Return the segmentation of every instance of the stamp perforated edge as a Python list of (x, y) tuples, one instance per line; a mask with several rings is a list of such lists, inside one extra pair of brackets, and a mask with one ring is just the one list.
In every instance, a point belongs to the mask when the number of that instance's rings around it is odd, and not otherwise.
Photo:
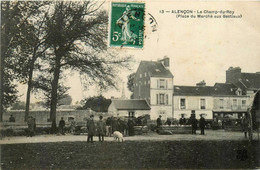
[[(145, 38), (146, 34), (144, 33), (146, 33), (145, 29), (146, 25), (145, 27), (146, 15), (146, 3), (143, 1), (138, 1), (134, 0), (134, 1), (131, 0), (127, 1), (129, 0), (125, 1), (127, 0), (121, 1), (115, 1), (111, 0), (110, 2), (109, 0), (109, 7), (107, 8), (109, 8), (108, 12), (109, 10), (109, 15), (108, 32), (108, 39), (107, 46), (108, 48), (117, 49), (130, 49), (143, 50), (145, 46)], [(144, 4), (144, 10), (143, 27), (143, 43), (142, 47), (138, 46), (124, 46), (110, 45), (111, 33), (111, 28), (112, 12), (112, 3), (140, 3)]]

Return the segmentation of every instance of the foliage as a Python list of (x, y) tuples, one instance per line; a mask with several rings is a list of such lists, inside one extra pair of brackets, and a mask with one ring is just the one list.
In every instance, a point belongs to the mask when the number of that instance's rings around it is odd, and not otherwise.
[(25, 102), (18, 102), (14, 103), (10, 109), (13, 110), (25, 110)]
[(61, 100), (57, 103), (60, 105), (70, 105), (72, 102), (72, 97), (69, 95), (65, 95), (64, 98), (60, 99)]
[(115, 53), (107, 51), (107, 33), (108, 17), (107, 12), (100, 10), (98, 3), (87, 1), (82, 2), (62, 1), (58, 1), (54, 3), (53, 10), (46, 15), (46, 30), (47, 34), (46, 43), (50, 48), (49, 50), (52, 55), (47, 56), (50, 63), (50, 65), (53, 71), (53, 78), (51, 84), (51, 104), (50, 102), (51, 111), (50, 115), (53, 122), (57, 121), (56, 120), (57, 92), (59, 85), (60, 74), (62, 70), (70, 69), (78, 71), (82, 75), (84, 75), (85, 81), (92, 82), (98, 84), (101, 88), (116, 87), (116, 80), (115, 78), (118, 74), (118, 69), (127, 67), (130, 57), (119, 58)]
[[(26, 45), (25, 41), (28, 37), (33, 38), (30, 33), (32, 32), (32, 24), (29, 23), (29, 18), (32, 18), (41, 11), (40, 8), (49, 2), (39, 2), (29, 1), (25, 2), (19, 1), (2, 1), (1, 4), (1, 69), (1, 108), (1, 113), (0, 117), (2, 121), (2, 109), (5, 109), (17, 100), (17, 92), (16, 87), (13, 83), (14, 79), (21, 79), (25, 75), (23, 71), (29, 68), (23, 65), (28, 62), (27, 55), (24, 55), (26, 50), (30, 50)], [(22, 61), (18, 56), (20, 53), (23, 57)], [(33, 44), (35, 42), (31, 41), (29, 42)]]
[(127, 85), (128, 89), (132, 92), (131, 97), (132, 98), (133, 98), (134, 86), (134, 80), (136, 73), (133, 73), (127, 76), (128, 80)]
[(81, 101), (81, 103), (85, 104), (83, 106), (83, 107), (77, 109), (83, 109), (81, 110), (91, 108), (93, 110), (97, 112), (107, 112), (108, 110), (109, 105), (111, 104), (111, 100), (110, 99), (106, 99), (104, 96), (100, 95), (101, 96), (96, 96), (90, 97)]

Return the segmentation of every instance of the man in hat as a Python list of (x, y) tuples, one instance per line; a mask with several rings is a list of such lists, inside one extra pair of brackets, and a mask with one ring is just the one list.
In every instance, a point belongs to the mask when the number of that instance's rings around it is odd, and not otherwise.
[(93, 137), (95, 134), (95, 126), (94, 119), (94, 115), (90, 115), (90, 119), (87, 121), (87, 125), (88, 135), (87, 142), (89, 142), (93, 143)]
[(201, 113), (200, 117), (201, 117), (199, 121), (199, 125), (201, 130), (201, 135), (205, 135), (204, 131), (206, 123), (205, 119)]

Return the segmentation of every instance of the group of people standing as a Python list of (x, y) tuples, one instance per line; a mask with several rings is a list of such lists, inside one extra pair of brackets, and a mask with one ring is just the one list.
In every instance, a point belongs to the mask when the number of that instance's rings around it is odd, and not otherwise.
[(104, 137), (106, 133), (106, 124), (103, 120), (103, 116), (99, 116), (99, 120), (96, 125), (94, 121), (94, 115), (90, 115), (90, 117), (87, 121), (87, 127), (88, 133), (87, 142), (89, 142), (93, 143), (93, 137), (96, 133), (96, 131), (100, 142), (104, 142)]
[(129, 117), (128, 121), (124, 120), (120, 118), (117, 118), (112, 116), (112, 117), (107, 118), (106, 123), (107, 128), (108, 132), (107, 135), (110, 136), (111, 136), (111, 133), (112, 135), (114, 131), (118, 131), (124, 135), (125, 136), (133, 136), (134, 134), (134, 127), (136, 123), (134, 119), (130, 118)]
[[(204, 115), (200, 115), (200, 120), (198, 121), (195, 116), (195, 114), (191, 114), (190, 120), (189, 118), (188, 121), (186, 119), (183, 114), (182, 116), (179, 120), (179, 124), (182, 125), (191, 125), (192, 127), (192, 134), (196, 134), (196, 132), (198, 124), (199, 124), (199, 127), (201, 131), (201, 135), (205, 135), (205, 131), (206, 121), (204, 117), (202, 116)], [(159, 118), (158, 116), (156, 123), (157, 121), (157, 133), (160, 129), (160, 128), (162, 125), (163, 124), (161, 118), (163, 116), (159, 115)], [(165, 124), (171, 125), (171, 122), (168, 118), (167, 121), (166, 120)]]

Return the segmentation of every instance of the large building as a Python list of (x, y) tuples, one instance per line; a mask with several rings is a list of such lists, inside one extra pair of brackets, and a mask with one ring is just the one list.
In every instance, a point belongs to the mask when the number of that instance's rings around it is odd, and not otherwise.
[(173, 76), (169, 69), (170, 63), (169, 58), (165, 57), (164, 59), (157, 61), (141, 61), (139, 66), (135, 75), (134, 83), (134, 87), (133, 98), (136, 99), (146, 99), (149, 104), (151, 108), (150, 115), (151, 119), (156, 119), (160, 114), (164, 120), (168, 117), (172, 117), (173, 115), (172, 96), (173, 98)]
[(156, 61), (141, 61), (139, 66), (135, 75), (133, 98), (136, 99), (145, 99), (151, 108), (150, 113), (151, 119), (155, 119), (161, 114), (162, 119), (173, 118), (179, 119), (183, 114), (186, 117), (190, 117), (191, 112), (194, 111), (197, 119), (202, 113), (206, 119), (212, 119), (215, 117), (220, 117), (231, 116), (238, 118), (242, 116), (246, 112), (248, 107), (250, 106), (254, 95), (260, 88), (260, 72), (254, 73), (243, 73), (239, 67), (230, 67), (226, 72), (226, 83), (217, 83), (213, 86), (206, 86), (205, 80), (194, 86), (181, 86), (173, 84), (173, 76), (169, 69), (170, 63), (169, 58), (165, 57), (164, 59)]

